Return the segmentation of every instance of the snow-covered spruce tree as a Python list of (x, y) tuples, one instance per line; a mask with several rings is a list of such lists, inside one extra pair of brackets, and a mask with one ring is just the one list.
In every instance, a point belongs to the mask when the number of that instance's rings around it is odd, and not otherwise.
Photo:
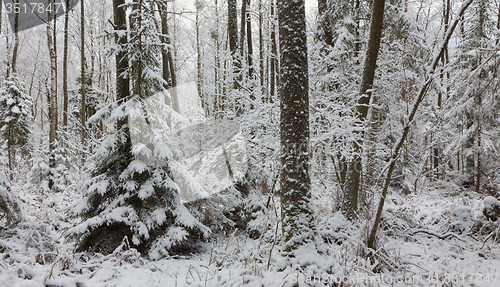
[(30, 134), (31, 110), (32, 100), (26, 93), (22, 85), (17, 78), (10, 78), (2, 84), (2, 88), (0, 88), (0, 133), (3, 139), (6, 141), (8, 157), (8, 165), (11, 173), (10, 177), (13, 178), (13, 170), (16, 163), (16, 154), (19, 152), (24, 155), (28, 152), (28, 139)]
[[(161, 35), (155, 30), (153, 11), (154, 4), (166, 5), (166, 1), (143, 0), (125, 5), (124, 1), (116, 0), (114, 4), (115, 19), (115, 36), (118, 43), (109, 50), (116, 53), (118, 105), (111, 113), (110, 120), (118, 120), (118, 130), (106, 138), (93, 157), (90, 167), (91, 178), (81, 185), (80, 189), (85, 195), (85, 199), (71, 210), (71, 215), (83, 218), (83, 222), (67, 231), (67, 237), (78, 239), (80, 250), (91, 250), (104, 253), (111, 253), (126, 235), (131, 240), (131, 244), (144, 254), (148, 254), (150, 258), (155, 259), (174, 254), (192, 251), (192, 243), (205, 239), (211, 231), (195, 219), (181, 202), (178, 193), (178, 186), (172, 179), (173, 173), (179, 173), (179, 166), (171, 157), (172, 151), (166, 143), (167, 139), (154, 132), (154, 128), (139, 129), (130, 123), (130, 111), (146, 111), (146, 100), (149, 96), (162, 91), (165, 83), (159, 74), (159, 56), (162, 50), (168, 48), (160, 40)], [(125, 8), (130, 8), (130, 29), (126, 31)], [(129, 96), (127, 76), (130, 76), (133, 94)], [(148, 140), (144, 142), (131, 137), (131, 132), (137, 132), (136, 136)], [(144, 120), (148, 125), (152, 123), (151, 117)]]
[[(27, 177), (30, 181), (26, 186), (27, 190), (34, 192), (64, 192), (68, 187), (76, 185), (78, 179), (74, 176), (78, 174), (78, 168), (74, 163), (78, 158), (75, 150), (70, 147), (75, 144), (75, 143), (70, 140), (67, 134), (60, 133), (59, 136), (60, 141), (55, 142), (53, 151), (51, 152), (47, 149), (42, 149), (33, 153), (33, 157), (31, 159), (31, 169)], [(50, 167), (49, 162), (51, 155), (54, 159), (55, 167)]]
[(22, 219), (22, 214), (16, 198), (12, 192), (9, 184), (0, 176), (0, 222), (1, 226), (8, 226), (20, 222)]

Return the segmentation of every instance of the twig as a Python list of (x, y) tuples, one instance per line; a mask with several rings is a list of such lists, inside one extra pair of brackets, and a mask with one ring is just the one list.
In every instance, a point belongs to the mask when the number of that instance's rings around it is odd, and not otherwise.
[(494, 235), (494, 232), (491, 232), (486, 238), (483, 242), (483, 244), (480, 249), (480, 250), (483, 249), (483, 248), (488, 240)]
[(457, 235), (453, 233), (449, 232), (449, 233), (443, 235), (433, 232), (429, 230), (421, 229), (415, 231), (410, 235), (414, 235), (418, 233), (424, 233), (433, 236), (437, 237), (439, 239), (444, 240), (450, 237), (454, 237), (463, 242), (467, 242), (465, 240), (461, 238)]

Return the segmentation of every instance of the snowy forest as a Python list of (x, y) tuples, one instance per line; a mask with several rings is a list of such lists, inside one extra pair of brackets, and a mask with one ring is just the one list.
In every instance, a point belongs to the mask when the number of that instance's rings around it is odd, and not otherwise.
[(500, 286), (500, 94), (500, 0), (159, 0), (0, 0), (0, 286), (453, 286)]

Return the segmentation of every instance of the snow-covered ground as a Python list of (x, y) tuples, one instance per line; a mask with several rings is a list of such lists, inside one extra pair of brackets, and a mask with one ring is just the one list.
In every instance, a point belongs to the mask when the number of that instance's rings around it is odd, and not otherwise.
[[(475, 193), (458, 191), (450, 187), (434, 185), (418, 195), (403, 196), (392, 193), (387, 200), (379, 248), (374, 260), (369, 260), (362, 255), (365, 251), (360, 234), (366, 234), (367, 221), (357, 228), (347, 225), (340, 214), (333, 214), (324, 206), (318, 206), (318, 231), (325, 239), (322, 259), (317, 257), (318, 266), (311, 266), (307, 269), (289, 268), (279, 272), (279, 253), (280, 249), (279, 228), (271, 227), (259, 240), (251, 240), (242, 235), (219, 236), (203, 246), (204, 251), (185, 258), (171, 258), (154, 261), (141, 257), (137, 251), (128, 248), (126, 241), (111, 255), (75, 253), (71, 242), (66, 242), (61, 236), (62, 229), (73, 224), (66, 219), (65, 209), (76, 198), (72, 193), (37, 194), (20, 192), (21, 205), (25, 215), (25, 221), (14, 229), (0, 229), (0, 286), (292, 286), (296, 281), (301, 286), (332, 286), (343, 280), (345, 286), (500, 286), (500, 244), (496, 243), (493, 237), (476, 233), (467, 234), (482, 216), (484, 196)], [(343, 245), (334, 244), (335, 239), (343, 241)], [(325, 262), (332, 264), (333, 268), (322, 266)], [(317, 277), (310, 277), (313, 270)], [(327, 268), (330, 273), (323, 273)]]

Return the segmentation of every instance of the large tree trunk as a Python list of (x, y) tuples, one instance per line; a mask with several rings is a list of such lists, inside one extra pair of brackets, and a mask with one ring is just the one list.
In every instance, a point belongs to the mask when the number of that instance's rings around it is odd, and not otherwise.
[[(357, 112), (356, 117), (359, 122), (364, 122), (368, 113), (368, 108), (371, 97), (377, 61), (380, 45), (381, 36), (383, 27), (383, 23), (385, 0), (374, 0), (368, 45), (363, 73), (361, 82), (360, 93), (360, 97), (357, 104)], [(344, 214), (350, 219), (356, 219), (358, 195), (360, 187), (360, 181), (362, 165), (361, 156), (361, 143), (355, 142), (353, 148), (355, 155), (354, 159), (349, 165), (345, 188), (344, 200), (342, 207)]]
[(283, 256), (294, 256), (293, 252), (301, 246), (310, 243), (315, 235), (314, 213), (311, 195), (309, 169), (310, 161), (308, 148), (309, 144), (309, 107), (308, 84), (308, 57), (306, 33), (305, 8), (304, 0), (291, 1), (285, 0), (278, 0), (278, 10), (280, 31), (279, 35), (281, 51), (280, 55), (281, 61), (282, 84), (279, 91), (281, 102), (280, 142), (281, 150), (280, 154), (281, 162), (280, 182), (281, 190), (281, 201), (283, 232), (285, 244), (283, 250)]
[[(129, 75), (125, 74), (129, 67), (129, 63), (127, 55), (124, 50), (120, 50), (116, 55), (116, 83), (117, 100), (121, 103), (127, 100), (130, 96), (130, 90)], [(123, 5), (125, 4), (125, 0), (113, 0), (114, 24), (114, 29), (118, 32), (115, 40), (118, 45), (123, 45), (127, 43), (127, 36), (124, 32), (127, 30), (126, 21), (126, 11)], [(126, 123), (126, 119), (120, 119), (117, 124), (117, 128), (119, 129)]]

